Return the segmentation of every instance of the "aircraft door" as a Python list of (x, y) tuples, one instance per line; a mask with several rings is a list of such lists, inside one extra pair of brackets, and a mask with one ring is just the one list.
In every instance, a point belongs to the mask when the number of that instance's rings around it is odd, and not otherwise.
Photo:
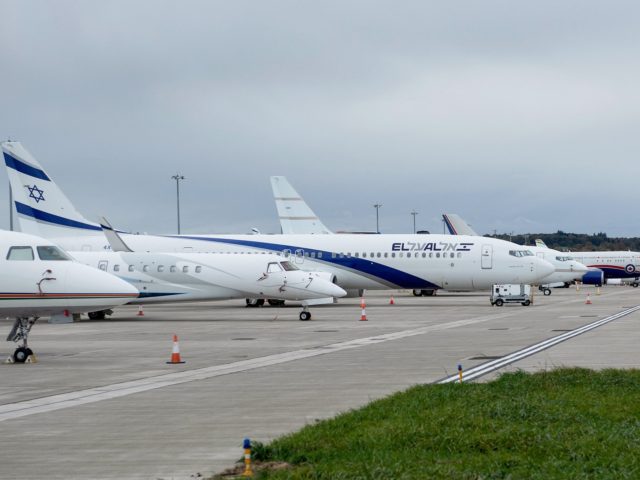
[(99, 260), (98, 269), (99, 269), (106, 272), (108, 268), (108, 261), (104, 260), (100, 261)]
[(491, 245), (483, 245), (481, 249), (481, 269), (492, 269), (493, 249)]
[(304, 250), (300, 249), (297, 249), (295, 252), (295, 263), (298, 264), (303, 264), (304, 262)]

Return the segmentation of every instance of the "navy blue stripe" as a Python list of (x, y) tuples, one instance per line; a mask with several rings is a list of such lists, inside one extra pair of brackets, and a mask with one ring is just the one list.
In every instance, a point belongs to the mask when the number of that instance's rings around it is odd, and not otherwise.
[(603, 271), (605, 278), (617, 278), (621, 279), (630, 278), (635, 278), (639, 276), (640, 272), (635, 272), (629, 273), (625, 271), (624, 267), (613, 268), (611, 267), (603, 267), (597, 266), (596, 268)]
[(17, 159), (11, 155), (3, 151), (6, 165), (11, 168), (20, 172), (39, 179), (50, 181), (50, 179), (44, 171), (29, 165)]
[(87, 230), (102, 231), (102, 229), (98, 226), (72, 220), (36, 209), (17, 201), (15, 203), (17, 212), (19, 213), (36, 219), (42, 221), (63, 226)]
[[(178, 238), (225, 243), (274, 251), (291, 250), (292, 253), (299, 249), (305, 252), (314, 254), (316, 258), (310, 258), (310, 260), (316, 260), (355, 270), (372, 276), (402, 288), (414, 289), (439, 288), (439, 286), (419, 277), (409, 274), (405, 272), (373, 261), (368, 259), (358, 258), (336, 257), (332, 259), (332, 252), (297, 246), (265, 242), (209, 237), (171, 236), (174, 238)], [(317, 253), (322, 253), (322, 259), (317, 259)]]
[(138, 299), (139, 298), (150, 298), (161, 297), (177, 295), (183, 295), (183, 293), (169, 293), (149, 292), (140, 292)]

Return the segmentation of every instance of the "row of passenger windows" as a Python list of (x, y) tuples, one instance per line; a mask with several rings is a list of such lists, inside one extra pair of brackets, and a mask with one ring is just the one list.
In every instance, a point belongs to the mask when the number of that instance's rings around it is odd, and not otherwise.
[(444, 252), (420, 252), (416, 253), (406, 252), (398, 252), (396, 255), (396, 252), (364, 252), (362, 253), (356, 252), (352, 255), (350, 252), (346, 253), (332, 253), (332, 258), (396, 258), (397, 255), (400, 259), (406, 256), (406, 258), (447, 258), (461, 258), (462, 254), (459, 252), (456, 253), (452, 252), (448, 253)]
[[(71, 259), (66, 253), (59, 248), (54, 246), (37, 246), (36, 248), (39, 259), (45, 261), (67, 261)], [(31, 261), (35, 260), (34, 249), (30, 246), (11, 246), (6, 256), (6, 260), (17, 261)]]
[[(170, 265), (168, 271), (171, 273), (177, 273), (179, 270), (183, 273), (189, 273), (190, 268), (187, 264), (179, 269), (176, 265)], [(159, 265), (155, 269), (159, 274), (166, 271), (165, 265)], [(113, 272), (121, 272), (120, 264), (115, 264), (111, 267)], [(144, 272), (150, 272), (152, 268), (150, 265), (143, 265), (142, 270)], [(107, 271), (107, 263), (102, 263), (98, 265), (100, 270)], [(195, 266), (194, 270), (196, 274), (197, 273), (202, 273), (202, 266)], [(134, 272), (136, 269), (134, 265), (128, 265), (127, 270), (130, 272)]]

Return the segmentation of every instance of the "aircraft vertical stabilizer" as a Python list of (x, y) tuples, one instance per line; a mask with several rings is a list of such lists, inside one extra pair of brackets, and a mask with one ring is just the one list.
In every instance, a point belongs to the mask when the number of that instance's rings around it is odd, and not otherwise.
[(328, 234), (332, 233), (320, 220), (299, 194), (283, 176), (272, 176), (270, 178), (275, 201), (283, 234)]
[(479, 236), (459, 215), (455, 214), (443, 214), (443, 219), (445, 223), (447, 228), (452, 235), (462, 235)]
[(102, 231), (99, 224), (89, 221), (78, 212), (70, 201), (37, 161), (19, 142), (8, 141), (1, 144), (4, 159), (12, 192), (17, 222), (17, 229), (23, 232), (41, 236), (48, 239), (54, 240), (61, 237), (102, 236)]

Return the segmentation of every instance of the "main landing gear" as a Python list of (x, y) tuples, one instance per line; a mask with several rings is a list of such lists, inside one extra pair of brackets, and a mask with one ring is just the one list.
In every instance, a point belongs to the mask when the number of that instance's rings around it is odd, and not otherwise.
[(22, 345), (18, 346), (10, 358), (15, 363), (25, 363), (30, 356), (33, 356), (33, 351), (28, 346), (28, 337), (31, 329), (38, 319), (40, 317), (17, 317), (11, 331), (7, 337), (7, 341), (12, 341), (17, 343), (22, 341)]
[(547, 296), (551, 295), (552, 291), (549, 287), (543, 286), (542, 285), (537, 288), (546, 296)]
[[(265, 305), (265, 299), (246, 298), (246, 307), (253, 308), (261, 307)], [(298, 316), (301, 321), (307, 321), (311, 320), (312, 316), (308, 305), (303, 305), (303, 309)], [(285, 300), (274, 299), (268, 299), (267, 303), (272, 306), (285, 306)]]

